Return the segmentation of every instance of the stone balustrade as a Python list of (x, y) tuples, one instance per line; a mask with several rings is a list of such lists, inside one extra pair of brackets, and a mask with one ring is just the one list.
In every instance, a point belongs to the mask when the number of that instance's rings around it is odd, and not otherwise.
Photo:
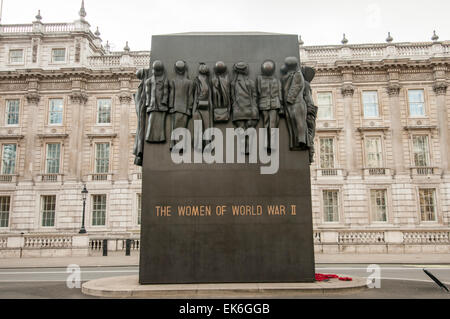
[(84, 24), (68, 23), (41, 23), (37, 23), (29, 24), (16, 24), (0, 25), (0, 33), (7, 34), (29, 33), (34, 32), (57, 33), (64, 33), (76, 31), (80, 29), (85, 30)]
[(362, 59), (367, 60), (377, 60), (397, 58), (428, 58), (434, 56), (450, 56), (450, 43), (444, 42), (419, 42), (415, 43), (392, 43), (370, 44), (340, 45), (312, 46), (300, 46), (300, 57), (302, 62), (306, 62), (329, 63), (338, 60)]
[(32, 235), (24, 235), (24, 248), (72, 248), (72, 236), (45, 235), (40, 235), (36, 236)]
[(314, 235), (315, 251), (321, 253), (450, 253), (450, 230), (400, 230), (396, 229), (388, 230), (378, 230), (315, 230)]
[[(450, 253), (450, 229), (410, 230), (381, 230), (377, 229), (371, 230), (325, 230), (315, 229), (314, 234), (315, 253)], [(20, 235), (15, 234), (7, 235), (0, 235), (0, 258), (17, 257), (54, 257), (77, 256), (102, 256), (105, 240), (107, 244), (108, 255), (124, 255), (126, 248), (126, 240), (131, 239), (131, 252), (137, 253), (140, 248), (140, 239), (138, 233), (125, 233), (115, 237), (92, 234), (91, 235), (69, 234), (56, 235), (46, 234)]]

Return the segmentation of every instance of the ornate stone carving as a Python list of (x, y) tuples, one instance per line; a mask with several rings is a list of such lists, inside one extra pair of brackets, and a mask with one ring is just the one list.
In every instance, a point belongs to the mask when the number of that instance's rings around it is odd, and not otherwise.
[(438, 81), (433, 85), (433, 89), (436, 95), (445, 95), (447, 90), (448, 85), (446, 81)]
[(130, 94), (126, 93), (121, 93), (119, 96), (119, 100), (121, 104), (127, 104), (131, 102), (132, 98)]
[(341, 92), (344, 97), (352, 97), (354, 93), (354, 86), (350, 84), (344, 84), (341, 89)]
[(25, 96), (29, 104), (38, 104), (40, 100), (40, 95), (36, 93), (27, 93)]
[(72, 103), (83, 104), (84, 104), (87, 102), (88, 98), (87, 94), (86, 94), (82, 92), (72, 92), (74, 93), (70, 94), (70, 99)]
[(398, 83), (390, 83), (387, 88), (387, 92), (389, 96), (398, 96), (400, 91), (401, 87)]

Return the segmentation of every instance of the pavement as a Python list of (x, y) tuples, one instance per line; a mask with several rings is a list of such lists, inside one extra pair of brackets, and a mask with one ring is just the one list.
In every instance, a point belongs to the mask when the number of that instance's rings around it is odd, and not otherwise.
[[(71, 264), (75, 264), (81, 267), (122, 266), (139, 266), (139, 255), (135, 253), (130, 256), (120, 256), (116, 255), (112, 256), (69, 257), (33, 258), (0, 258), (0, 268), (4, 269), (9, 268), (19, 268), (66, 267)], [(316, 254), (315, 257), (316, 264), (421, 264), (428, 265), (433, 264), (450, 265), (450, 254)]]
[[(96, 298), (96, 297), (84, 295), (81, 290), (81, 284), (92, 280), (110, 277), (137, 276), (139, 270), (137, 266), (110, 266), (106, 267), (80, 267), (78, 288), (74, 284), (73, 270), (64, 267), (56, 268), (34, 268), (0, 269), (0, 299), (17, 299), (21, 298), (32, 299), (75, 299)], [(358, 291), (341, 292), (307, 293), (302, 294), (286, 291), (281, 294), (262, 296), (256, 292), (253, 297), (247, 293), (241, 298), (299, 298), (368, 299), (387, 298), (391, 299), (406, 298), (433, 298), (450, 299), (450, 294), (441, 289), (429, 278), (423, 273), (422, 268), (426, 268), (450, 288), (450, 265), (388, 264), (380, 264), (378, 275), (379, 279), (375, 288)], [(365, 264), (316, 264), (316, 272), (338, 274), (366, 279), (375, 273)], [(212, 296), (203, 295), (195, 298), (212, 298)]]
[[(352, 277), (369, 278), (378, 267), (368, 267), (373, 264), (379, 265), (379, 288), (369, 289), (360, 292), (312, 294), (297, 295), (288, 293), (283, 294), (282, 298), (330, 298), (369, 299), (386, 298), (390, 299), (407, 298), (439, 298), (450, 299), (450, 294), (441, 289), (422, 271), (425, 267), (450, 288), (450, 254), (320, 254), (316, 254), (316, 273), (340, 274)], [(139, 268), (139, 255), (136, 251), (130, 256), (119, 255), (83, 257), (46, 258), (6, 258), (0, 259), (0, 299), (11, 299), (26, 298), (38, 299), (45, 298), (72, 299), (97, 298), (82, 294), (80, 287), (69, 288), (67, 283), (72, 271), (80, 267), (80, 282), (84, 283), (88, 281), (101, 278), (121, 276), (134, 276), (138, 274)], [(256, 294), (254, 298), (262, 298)], [(66, 267), (72, 265), (71, 270)]]

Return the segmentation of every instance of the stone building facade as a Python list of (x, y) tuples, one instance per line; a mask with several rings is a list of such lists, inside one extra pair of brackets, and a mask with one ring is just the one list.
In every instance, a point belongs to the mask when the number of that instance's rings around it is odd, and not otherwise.
[[(81, 190), (85, 184), (89, 192), (86, 201), (86, 226), (91, 254), (100, 249), (105, 238), (111, 251), (123, 249), (124, 239), (135, 239), (133, 248), (139, 249), (141, 171), (133, 162), (132, 150), (136, 125), (136, 113), (132, 96), (138, 85), (134, 72), (149, 65), (150, 52), (131, 52), (127, 44), (122, 52), (110, 52), (108, 44), (103, 43), (98, 30), (92, 33), (83, 7), (74, 23), (43, 23), (39, 13), (33, 23), (20, 25), (0, 25), (0, 246), (0, 256), (17, 256), (17, 247), (37, 256), (47, 249), (49, 255), (56, 255), (59, 248), (71, 249), (81, 225), (83, 205)], [(449, 252), (450, 192), (449, 160), (450, 156), (449, 117), (450, 100), (447, 93), (447, 82), (450, 75), (450, 42), (434, 42), (317, 46), (299, 46), (302, 63), (316, 68), (317, 73), (312, 85), (314, 99), (319, 108), (315, 163), (311, 166), (313, 211), (316, 252)]]

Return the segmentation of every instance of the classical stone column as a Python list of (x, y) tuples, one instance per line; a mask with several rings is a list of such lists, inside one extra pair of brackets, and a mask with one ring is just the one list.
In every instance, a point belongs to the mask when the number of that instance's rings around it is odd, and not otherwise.
[(27, 125), (25, 141), (25, 148), (24, 171), (24, 177), (23, 175), (25, 181), (33, 181), (33, 164), (35, 157), (36, 135), (37, 131), (38, 121), (36, 120), (38, 112), (38, 106), (40, 99), (40, 95), (34, 90), (25, 95), (27, 102), (27, 108), (26, 112), (27, 116)]
[(341, 90), (344, 100), (344, 126), (346, 158), (346, 170), (349, 175), (356, 175), (356, 168), (355, 141), (354, 136), (355, 132), (353, 120), (353, 102), (354, 86), (350, 83), (346, 83), (342, 86)]
[(391, 128), (392, 150), (393, 161), (394, 163), (395, 175), (405, 173), (405, 166), (403, 150), (403, 132), (401, 120), (401, 113), (399, 101), (399, 93), (401, 88), (397, 81), (390, 81), (387, 88), (387, 92), (389, 96), (389, 102), (390, 116)]
[(130, 154), (129, 147), (129, 116), (130, 104), (132, 100), (131, 94), (127, 92), (123, 92), (119, 95), (120, 105), (120, 134), (119, 143), (121, 152), (119, 161), (120, 165), (119, 172), (119, 180), (128, 180), (129, 158)]
[(82, 154), (82, 144), (84, 125), (84, 107), (89, 97), (84, 93), (80, 91), (74, 91), (70, 96), (70, 104), (72, 117), (71, 126), (71, 130), (68, 153), (69, 151), (69, 163), (67, 180), (78, 181), (82, 180), (81, 172)]
[(438, 120), (439, 142), (441, 154), (441, 168), (443, 173), (447, 173), (449, 168), (449, 164), (448, 162), (450, 158), (449, 149), (450, 151), (449, 130), (448, 115), (448, 111), (446, 105), (446, 94), (448, 85), (445, 80), (439, 80), (433, 85), (433, 89), (436, 95), (437, 114)]

